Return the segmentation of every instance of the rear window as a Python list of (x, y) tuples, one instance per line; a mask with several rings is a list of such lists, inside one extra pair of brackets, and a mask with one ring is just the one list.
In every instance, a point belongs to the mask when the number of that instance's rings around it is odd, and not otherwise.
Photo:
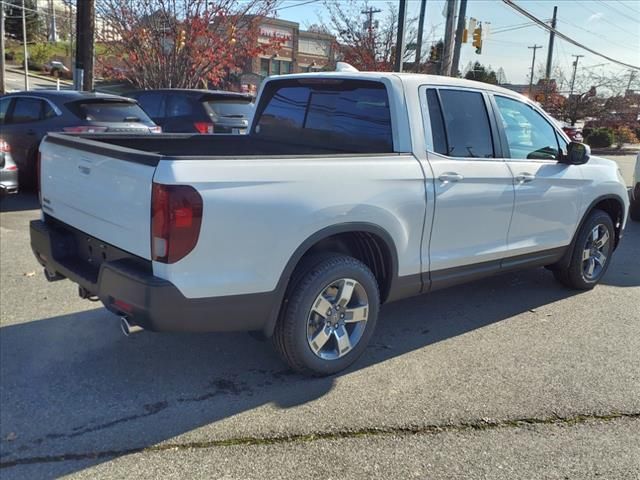
[(208, 101), (204, 102), (207, 108), (216, 115), (223, 117), (246, 118), (249, 114), (252, 107), (250, 99), (244, 100), (235, 99), (234, 101), (228, 100), (223, 101), (217, 100)]
[(152, 123), (149, 117), (139, 105), (133, 103), (103, 102), (91, 102), (87, 103), (81, 103), (77, 106), (82, 119), (87, 121), (102, 122), (133, 122)]
[(368, 152), (393, 152), (391, 119), (387, 91), (382, 83), (367, 81), (334, 81), (330, 83), (309, 83), (302, 81), (273, 82), (271, 92), (267, 92), (268, 101), (261, 114), (256, 129), (256, 134), (281, 139), (285, 141), (301, 141), (306, 144), (319, 145), (330, 145), (347, 151)]

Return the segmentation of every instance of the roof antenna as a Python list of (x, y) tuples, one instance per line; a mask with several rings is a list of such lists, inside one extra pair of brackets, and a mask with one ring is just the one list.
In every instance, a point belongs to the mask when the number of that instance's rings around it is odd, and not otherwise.
[(359, 70), (354, 67), (350, 64), (345, 62), (337, 62), (336, 65), (336, 72), (358, 72)]

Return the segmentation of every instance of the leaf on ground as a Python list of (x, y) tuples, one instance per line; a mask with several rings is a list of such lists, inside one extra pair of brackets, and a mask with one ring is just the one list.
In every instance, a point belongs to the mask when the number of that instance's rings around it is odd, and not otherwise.
[(27, 277), (31, 277), (35, 276), (36, 272), (34, 271), (30, 271), (32, 272), (27, 272), (23, 274), (23, 275)]

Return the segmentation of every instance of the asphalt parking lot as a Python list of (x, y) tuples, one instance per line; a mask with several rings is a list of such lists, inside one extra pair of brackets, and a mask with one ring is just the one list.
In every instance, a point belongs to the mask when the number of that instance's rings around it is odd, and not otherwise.
[(556, 478), (640, 478), (640, 223), (629, 222), (623, 241), (601, 286), (583, 294), (563, 288), (542, 268), (502, 276), (384, 306), (373, 344), (353, 368), (332, 378), (310, 379), (289, 373), (268, 344), (245, 334), (139, 334), (127, 339), (120, 332), (117, 318), (96, 304), (79, 299), (71, 282), (47, 283), (29, 249), (28, 222), (37, 216), (35, 196), (22, 195), (2, 200), (0, 218), (0, 470), (1, 478), (52, 478), (70, 474), (72, 478)]

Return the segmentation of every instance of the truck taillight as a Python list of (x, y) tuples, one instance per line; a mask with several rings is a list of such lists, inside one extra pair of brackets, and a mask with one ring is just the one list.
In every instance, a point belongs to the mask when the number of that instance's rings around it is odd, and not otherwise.
[(198, 132), (202, 134), (210, 134), (214, 133), (214, 129), (215, 125), (213, 123), (209, 122), (195, 122), (194, 125)]
[(152, 192), (151, 219), (151, 251), (153, 260), (164, 263), (174, 263), (185, 257), (196, 246), (200, 231), (203, 208), (202, 196), (192, 187), (185, 185), (166, 185), (153, 183)]

